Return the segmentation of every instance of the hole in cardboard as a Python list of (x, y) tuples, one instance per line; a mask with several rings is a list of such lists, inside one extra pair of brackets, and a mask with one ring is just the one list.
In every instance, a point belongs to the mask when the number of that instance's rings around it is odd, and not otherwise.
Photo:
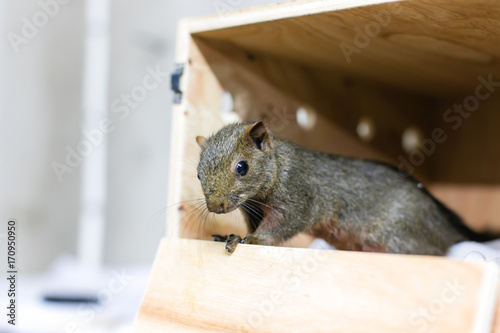
[(415, 127), (409, 127), (403, 132), (402, 139), (402, 146), (404, 150), (408, 153), (410, 153), (418, 149), (420, 146), (422, 142), (423, 138), (423, 134), (421, 130), (419, 128)]
[(220, 107), (221, 117), (224, 123), (227, 124), (237, 122), (241, 120), (239, 116), (234, 110), (234, 99), (233, 95), (229, 92), (228, 91), (224, 91), (221, 95), (220, 102)]
[(373, 120), (369, 117), (366, 117), (366, 116), (361, 118), (357, 126), (356, 131), (358, 135), (359, 138), (364, 142), (370, 142), (375, 136), (375, 124)]
[(296, 118), (298, 125), (302, 128), (306, 130), (310, 130), (314, 128), (316, 121), (317, 116), (315, 111), (309, 107), (299, 107), (296, 112)]

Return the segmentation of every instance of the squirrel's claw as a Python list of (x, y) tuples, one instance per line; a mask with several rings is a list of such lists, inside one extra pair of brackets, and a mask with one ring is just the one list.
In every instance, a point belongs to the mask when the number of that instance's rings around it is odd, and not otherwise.
[(213, 241), (218, 242), (226, 242), (229, 236), (224, 236), (216, 234), (210, 236), (213, 238)]
[(235, 249), (237, 245), (238, 244), (242, 242), (242, 238), (240, 236), (232, 234), (227, 236), (217, 235), (219, 234), (215, 234), (211, 236), (215, 242), (226, 242), (225, 247), (226, 250), (230, 253), (234, 252)]
[(229, 253), (233, 253), (237, 245), (242, 242), (242, 238), (241, 237), (237, 235), (232, 234), (228, 236), (227, 235), (226, 245), (225, 243), (225, 248)]
[(236, 248), (238, 244), (242, 243), (243, 244), (261, 244), (263, 243), (261, 239), (251, 234), (248, 234), (247, 237), (243, 238), (237, 235), (233, 234), (227, 236), (217, 235), (219, 234), (215, 234), (211, 236), (215, 242), (226, 242), (225, 247), (225, 248), (228, 252), (229, 253), (233, 253)]
[(248, 234), (244, 239), (242, 239), (241, 243), (244, 244), (263, 244), (263, 241), (258, 237), (252, 234)]

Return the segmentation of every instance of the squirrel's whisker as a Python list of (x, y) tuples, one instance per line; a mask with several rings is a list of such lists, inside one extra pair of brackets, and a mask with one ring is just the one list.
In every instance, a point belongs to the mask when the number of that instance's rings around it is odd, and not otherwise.
[(179, 220), (179, 223), (181, 223), (184, 231), (187, 231), (189, 235), (190, 234), (192, 233), (193, 228), (195, 224), (199, 224), (197, 222), (199, 217), (203, 214), (204, 210), (203, 205), (204, 207), (204, 202), (200, 202), (188, 207), (188, 209), (186, 209), (178, 213), (182, 215), (181, 216)]
[[(255, 212), (250, 211), (243, 203), (238, 207), (242, 209), (248, 214), (255, 217), (260, 220), (261, 218), (260, 216), (256, 216)], [(252, 219), (249, 219), (250, 223), (252, 223), (253, 228), (256, 229), (258, 228), (258, 224)]]

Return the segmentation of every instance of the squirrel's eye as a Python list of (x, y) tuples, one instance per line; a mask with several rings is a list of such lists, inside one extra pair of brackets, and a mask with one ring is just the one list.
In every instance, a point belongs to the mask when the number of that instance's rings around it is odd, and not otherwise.
[(235, 170), (236, 174), (238, 177), (242, 177), (246, 175), (248, 173), (249, 167), (247, 162), (243, 160), (236, 164)]

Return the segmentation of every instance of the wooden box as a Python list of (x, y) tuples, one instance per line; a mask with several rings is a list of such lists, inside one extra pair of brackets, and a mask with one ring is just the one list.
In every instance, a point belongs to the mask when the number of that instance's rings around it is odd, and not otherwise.
[[(326, 1), (303, 0), (180, 22), (176, 59), (178, 70), (172, 81), (177, 96), (174, 104), (166, 236), (159, 249), (150, 283), (136, 321), (136, 332), (172, 331), (179, 332), (367, 332), (489, 332), (497, 295), (498, 273), (495, 264), (458, 262), (443, 258), (391, 255), (243, 245), (232, 255), (225, 254), (222, 244), (177, 238), (206, 239), (213, 233), (246, 233), (242, 218), (235, 213), (208, 217), (195, 211), (198, 199), (203, 197), (196, 173), (199, 150), (194, 139), (198, 135), (208, 136), (230, 121), (264, 119), (275, 134), (316, 150), (376, 159), (392, 163), (420, 179), (432, 193), (461, 215), (472, 228), (478, 231), (500, 232), (500, 132), (496, 129), (500, 121), (500, 4), (490, 0), (376, 1), (372, 0)], [(457, 281), (464, 288), (455, 301), (445, 302), (452, 294), (450, 284)], [(297, 289), (283, 287), (283, 271), (296, 279)], [(285, 245), (307, 247), (312, 239), (300, 236)], [(316, 265), (311, 273), (299, 275), (294, 269), (306, 269)], [(493, 331), (500, 332), (500, 320), (494, 320)]]

